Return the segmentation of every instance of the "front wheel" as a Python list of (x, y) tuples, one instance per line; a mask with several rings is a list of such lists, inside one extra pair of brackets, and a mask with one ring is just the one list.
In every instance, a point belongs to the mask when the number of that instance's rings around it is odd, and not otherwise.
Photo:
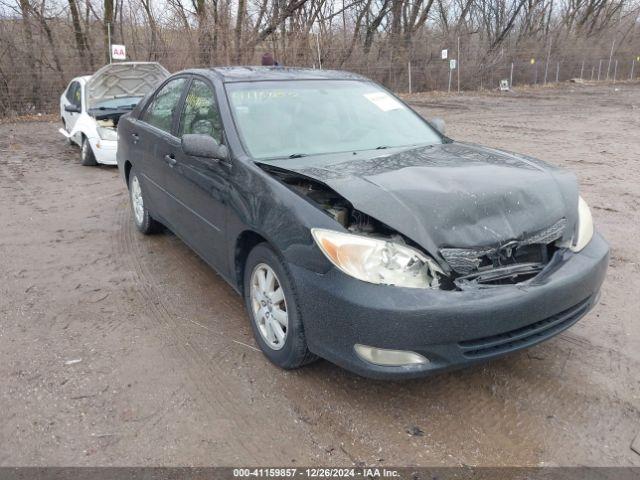
[(284, 369), (293, 369), (314, 361), (317, 357), (308, 350), (302, 322), (292, 281), (281, 259), (265, 242), (256, 246), (250, 253), (247, 259), (244, 275), (244, 291), (245, 304), (249, 315), (256, 340), (263, 352), (272, 363)]
[(146, 206), (139, 178), (136, 172), (132, 170), (129, 176), (129, 188), (132, 212), (133, 212), (134, 222), (139, 231), (146, 235), (156, 233), (160, 231), (163, 226), (151, 216)]
[(82, 141), (81, 150), (81, 164), (84, 166), (96, 166), (97, 162), (96, 160), (89, 141), (87, 137), (83, 137)]

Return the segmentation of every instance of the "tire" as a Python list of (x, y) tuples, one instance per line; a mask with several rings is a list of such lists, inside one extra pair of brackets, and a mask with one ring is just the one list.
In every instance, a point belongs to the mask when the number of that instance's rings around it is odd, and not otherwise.
[(129, 176), (129, 195), (133, 217), (134, 224), (140, 232), (146, 235), (157, 233), (162, 230), (162, 224), (161, 224), (151, 216), (145, 204), (142, 187), (136, 171), (131, 169)]
[(98, 164), (96, 160), (89, 141), (84, 135), (82, 138), (81, 150), (80, 148), (81, 164), (84, 166), (97, 166)]
[[(268, 244), (260, 243), (249, 253), (246, 263), (244, 273), (243, 293), (246, 307), (256, 341), (267, 358), (273, 363), (283, 369), (294, 369), (314, 361), (319, 358), (308, 350), (301, 316), (298, 306), (297, 295), (291, 278), (283, 262), (280, 258)], [(283, 300), (277, 303), (262, 303), (254, 295), (254, 291), (258, 289), (258, 296), (264, 300), (269, 297), (263, 295), (257, 285), (258, 276), (268, 272), (265, 267), (274, 274), (274, 285), (279, 286), (283, 294)], [(283, 340), (277, 337), (268, 322), (272, 322), (286, 332)], [(282, 319), (282, 309), (287, 316), (286, 329), (278, 319)], [(271, 307), (270, 319), (266, 316), (268, 312)]]

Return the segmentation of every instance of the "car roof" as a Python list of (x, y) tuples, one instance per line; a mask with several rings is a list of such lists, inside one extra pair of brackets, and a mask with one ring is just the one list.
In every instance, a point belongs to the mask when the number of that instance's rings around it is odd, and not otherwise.
[(229, 67), (216, 67), (205, 69), (197, 69), (187, 70), (187, 72), (213, 75), (218, 77), (224, 82), (243, 82), (277, 80), (285, 81), (290, 80), (369, 80), (362, 76), (351, 72), (334, 70), (324, 70), (305, 68), (284, 67), (250, 66), (231, 66)]

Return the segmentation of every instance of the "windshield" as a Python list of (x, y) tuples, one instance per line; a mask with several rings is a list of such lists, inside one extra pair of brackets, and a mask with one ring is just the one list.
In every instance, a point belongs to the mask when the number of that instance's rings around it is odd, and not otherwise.
[(260, 159), (304, 156), (308, 155), (442, 143), (441, 137), (415, 113), (384, 90), (372, 83), (361, 81), (328, 80), (314, 81), (302, 80), (296, 81), (242, 82), (226, 84), (226, 88), (236, 124), (246, 149), (252, 157)]
[(116, 109), (133, 109), (137, 104), (141, 100), (142, 96), (127, 96), (125, 97), (113, 98), (109, 99), (101, 100), (91, 107), (93, 109), (107, 109), (111, 110)]

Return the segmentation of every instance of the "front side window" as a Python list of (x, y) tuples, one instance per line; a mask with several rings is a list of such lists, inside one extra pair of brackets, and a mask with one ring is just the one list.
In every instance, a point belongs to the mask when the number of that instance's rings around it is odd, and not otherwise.
[(210, 86), (203, 81), (196, 79), (192, 82), (186, 98), (180, 121), (180, 127), (179, 136), (186, 134), (203, 134), (211, 136), (220, 144), (222, 140), (222, 127), (214, 93)]
[(80, 107), (81, 105), (81, 88), (79, 82), (75, 81), (70, 84), (68, 88), (66, 96), (68, 101), (75, 106)]
[(312, 155), (384, 148), (405, 147), (442, 143), (442, 138), (426, 122), (392, 95), (371, 82), (346, 80), (295, 80), (289, 81), (240, 82), (226, 85), (234, 119), (248, 153), (255, 158), (283, 158), (294, 155)]
[(186, 78), (178, 78), (167, 83), (159, 90), (143, 114), (143, 121), (166, 132), (171, 132), (174, 111), (177, 107), (185, 85)]

